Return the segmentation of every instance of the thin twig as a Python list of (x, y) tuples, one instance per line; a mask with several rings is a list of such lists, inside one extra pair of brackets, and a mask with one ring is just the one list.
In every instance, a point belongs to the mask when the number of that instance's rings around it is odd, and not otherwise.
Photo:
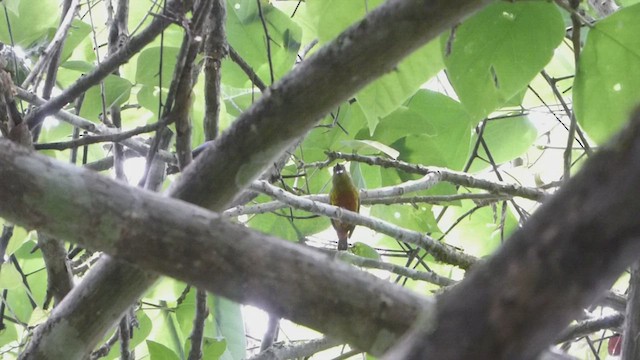
[(243, 71), (249, 78), (252, 83), (262, 92), (268, 87), (265, 84), (260, 78), (246, 61), (239, 55), (231, 45), (229, 45), (229, 53), (231, 60), (235, 62)]
[(271, 49), (271, 39), (267, 25), (267, 23), (263, 13), (261, 2), (260, 0), (256, 0), (258, 11), (259, 17), (261, 21), (263, 28), (265, 36), (266, 44), (266, 53), (270, 72), (270, 76), (271, 84), (273, 84), (274, 80), (274, 74), (272, 58)]
[(158, 123), (153, 123), (122, 132), (118, 132), (102, 135), (85, 136), (77, 139), (65, 142), (43, 143), (34, 145), (36, 150), (64, 150), (76, 147), (105, 142), (113, 142), (118, 143), (131, 138), (137, 135), (154, 131), (161, 125)]

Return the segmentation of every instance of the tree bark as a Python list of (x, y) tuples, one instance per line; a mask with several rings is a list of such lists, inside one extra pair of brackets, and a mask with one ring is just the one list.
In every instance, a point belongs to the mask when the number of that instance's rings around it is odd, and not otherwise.
[[(75, 242), (88, 249), (104, 251), (126, 263), (108, 258), (65, 298), (45, 326), (37, 329), (48, 334), (49, 350), (65, 351), (65, 357), (58, 357), (58, 352), (43, 354), (34, 346), (29, 353), (40, 358), (73, 358), (81, 353), (82, 343), (63, 346), (64, 341), (69, 341), (68, 328), (81, 329), (88, 334), (96, 334), (98, 329), (115, 324), (122, 314), (109, 308), (126, 309), (133, 297), (152, 284), (160, 273), (171, 276), (235, 301), (260, 307), (272, 313), (350, 342), (364, 350), (379, 354), (391, 345), (409, 326), (422, 309), (428, 308), (431, 302), (398, 285), (388, 283), (319, 251), (266, 235), (226, 221), (219, 215), (196, 206), (151, 192), (134, 188), (92, 172), (61, 163), (0, 139), (0, 216), (15, 223)], [(96, 276), (101, 273), (109, 275), (105, 285), (114, 295), (96, 299)], [(82, 302), (87, 318), (78, 319), (69, 303)], [(95, 322), (95, 314), (106, 311), (110, 324)], [(60, 331), (51, 331), (49, 327), (58, 324), (64, 327)], [(128, 264), (133, 264), (153, 273), (148, 274)]]
[(533, 359), (549, 344), (568, 323), (579, 315), (581, 310), (595, 301), (640, 254), (640, 228), (637, 218), (640, 208), (640, 110), (628, 126), (619, 135), (586, 162), (582, 170), (556, 194), (545, 202), (521, 228), (484, 264), (474, 268), (465, 280), (437, 298), (437, 316), (422, 321), (402, 342), (386, 355), (385, 359), (416, 359), (435, 354), (442, 360), (463, 359)]
[[(252, 107), (238, 118), (232, 127), (207, 148), (185, 172), (168, 195), (214, 210), (223, 210), (231, 200), (291, 145), (306, 133), (321, 117), (374, 79), (392, 70), (401, 59), (481, 7), (494, 1), (488, 0), (419, 0), (391, 0), (368, 14), (364, 20), (348, 29), (335, 40), (299, 65), (293, 71), (271, 87)], [(43, 116), (62, 107), (69, 99), (99, 80), (122, 62), (128, 51), (135, 51), (133, 37), (127, 47), (103, 63), (101, 67), (29, 115), (31, 124), (37, 124)], [(54, 310), (49, 320), (40, 327), (45, 334), (37, 339), (40, 344), (47, 343), (54, 347), (57, 342), (47, 342), (48, 335), (52, 339), (81, 333), (89, 338), (94, 338), (107, 331), (111, 324), (106, 321), (98, 327), (75, 320), (73, 328), (53, 325), (64, 324), (65, 317), (84, 311), (82, 302), (68, 302), (77, 309), (66, 308), (64, 317)], [(129, 283), (123, 282), (115, 293), (108, 283), (108, 276), (102, 280), (97, 276), (94, 292), (116, 297), (120, 300), (112, 305), (104, 304), (103, 312), (112, 313), (126, 310), (118, 308), (119, 302), (133, 302), (147, 290), (140, 283), (152, 276), (129, 265)], [(350, 329), (352, 322), (345, 329), (338, 326), (334, 329), (341, 337), (375, 353), (379, 353), (391, 344), (388, 340), (374, 341), (365, 334), (372, 329)], [(391, 292), (411, 297), (407, 303), (417, 307), (424, 306), (423, 302), (395, 288)], [(256, 305), (269, 309), (279, 310), (281, 305), (266, 300)], [(65, 217), (70, 230), (75, 228), (75, 218)], [(68, 296), (85, 292), (81, 283)], [(165, 24), (153, 22), (157, 27), (145, 33), (153, 33)], [(43, 207), (43, 215), (60, 210)], [(238, 301), (249, 301), (244, 295), (239, 297), (227, 296)], [(380, 305), (383, 310), (389, 308), (384, 296)], [(135, 237), (129, 235), (124, 243), (137, 242)], [(101, 267), (105, 274), (118, 270)], [(415, 314), (410, 307), (401, 315)], [(86, 352), (90, 351), (92, 344), (86, 343)], [(236, 253), (237, 258), (243, 258), (246, 254)], [(212, 291), (211, 283), (204, 287)], [(260, 242), (259, 248), (268, 244)], [(90, 335), (84, 330), (96, 332)], [(43, 357), (49, 352), (41, 351)], [(305, 310), (312, 305), (305, 304)], [(346, 276), (340, 272), (340, 278)], [(280, 288), (280, 282), (274, 288)]]
[(640, 342), (639, 344), (640, 329), (640, 261), (636, 261), (631, 267), (631, 273), (628, 297), (622, 342), (622, 360), (636, 360), (640, 359)]

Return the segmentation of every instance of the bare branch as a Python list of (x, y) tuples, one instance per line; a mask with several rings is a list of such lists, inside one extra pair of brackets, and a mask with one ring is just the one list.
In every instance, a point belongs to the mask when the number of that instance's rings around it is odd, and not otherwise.
[(308, 211), (328, 216), (346, 223), (365, 226), (374, 230), (385, 234), (404, 242), (418, 245), (434, 256), (437, 260), (467, 269), (479, 260), (474, 257), (463, 253), (420, 232), (405, 229), (380, 219), (376, 219), (343, 209), (339, 207), (300, 198), (268, 183), (264, 181), (256, 181), (251, 187), (253, 190), (262, 192), (290, 205)]
[[(31, 347), (23, 354), (43, 358), (76, 358), (83, 345), (56, 350), (57, 336), (65, 336), (66, 332), (52, 332), (53, 325), (62, 322), (66, 328), (76, 328), (86, 336), (103, 326), (110, 319), (114, 325), (123, 313), (104, 310), (105, 302), (116, 303), (126, 309), (131, 303), (130, 297), (154, 282), (158, 273), (166, 274), (235, 301), (260, 307), (278, 316), (284, 317), (352, 343), (359, 348), (378, 354), (389, 346), (408, 328), (420, 311), (432, 306), (431, 301), (397, 285), (388, 283), (319, 251), (269, 236), (223, 220), (220, 215), (187, 203), (135, 188), (82, 169), (61, 163), (0, 139), (0, 204), (13, 204), (9, 207), (0, 207), (0, 215), (10, 221), (18, 220), (22, 226), (39, 228), (49, 234), (77, 242), (84, 247), (104, 251), (153, 272), (142, 277), (129, 263), (106, 261), (97, 263), (81, 284), (73, 289), (51, 316), (48, 325), (38, 327)], [(113, 294), (115, 283), (120, 295), (97, 299), (96, 279), (102, 272), (110, 274), (110, 287), (104, 287)], [(82, 303), (82, 309), (92, 310), (90, 324), (84, 324), (86, 318), (69, 312)], [(102, 338), (94, 335), (90, 345), (94, 345)], [(314, 312), (307, 309), (310, 303), (314, 303)], [(49, 211), (48, 203), (58, 211)], [(63, 219), (76, 219), (72, 224)], [(77, 196), (66, 196), (72, 191)]]
[(431, 174), (439, 174), (440, 180), (450, 182), (457, 185), (486, 190), (493, 193), (500, 194), (506, 194), (525, 198), (537, 201), (542, 201), (547, 196), (546, 192), (536, 188), (525, 187), (514, 184), (497, 183), (475, 177), (469, 174), (436, 167), (427, 167), (417, 164), (412, 164), (401, 161), (377, 157), (364, 156), (355, 154), (348, 154), (336, 152), (326, 152), (330, 159), (341, 159), (360, 162), (372, 165), (377, 165), (386, 168), (395, 168), (404, 172), (424, 175)]

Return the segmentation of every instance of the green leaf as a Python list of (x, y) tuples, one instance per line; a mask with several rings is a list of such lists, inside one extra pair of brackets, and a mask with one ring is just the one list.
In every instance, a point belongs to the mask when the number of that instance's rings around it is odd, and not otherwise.
[(153, 113), (155, 118), (158, 118), (160, 109), (159, 106), (160, 101), (159, 97), (160, 93), (160, 89), (162, 91), (162, 98), (163, 104), (166, 99), (168, 93), (168, 89), (163, 88), (161, 89), (157, 86), (143, 85), (137, 93), (137, 98), (138, 104), (145, 108)]
[(353, 181), (355, 185), (358, 189), (368, 189), (377, 188), (382, 186), (381, 172), (381, 168), (376, 166), (370, 166), (366, 164), (357, 162), (350, 163), (350, 171)]
[[(60, 12), (58, 2), (53, 0), (22, 0), (18, 2), (17, 11), (13, 6), (13, 10), (7, 9), (7, 16), (0, 16), (0, 41), (6, 44), (13, 44), (25, 50), (35, 46), (39, 43), (43, 43), (49, 36), (50, 30), (54, 29), (58, 21)], [(9, 29), (11, 30), (12, 38), (9, 33)]]
[(150, 360), (180, 360), (180, 358), (174, 351), (162, 344), (151, 340), (147, 340), (146, 343), (150, 358)]
[(133, 338), (131, 339), (130, 344), (132, 347), (137, 345), (143, 342), (150, 333), (152, 329), (152, 324), (150, 319), (147, 315), (143, 310), (139, 310), (135, 312), (136, 316), (137, 324), (133, 334)]
[(226, 340), (222, 339), (213, 339), (205, 336), (203, 344), (203, 359), (213, 359), (211, 360), (219, 359), (222, 355), (227, 349)]
[[(7, 316), (11, 317), (22, 323), (28, 323), (35, 308), (32, 306), (28, 292), (22, 283), (21, 286), (17, 288), (10, 289), (7, 299)], [(20, 280), (20, 276), (18, 274), (18, 280)], [(47, 285), (41, 283), (37, 285)]]
[[(528, 151), (530, 147), (537, 137), (537, 130), (534, 124), (529, 120), (528, 116), (516, 116), (496, 120), (488, 121), (483, 132), (483, 137), (491, 155), (496, 164), (504, 163), (512, 160)], [(475, 161), (468, 172), (477, 172), (490, 166), (491, 165), (481, 161)], [(478, 150), (478, 155), (483, 158), (489, 159), (483, 147), (481, 145)], [(477, 142), (477, 134), (473, 134), (472, 143)]]
[(439, 72), (444, 66), (442, 59), (437, 39), (424, 46), (400, 62), (394, 71), (384, 75), (367, 86), (355, 96), (366, 116), (369, 127), (370, 133), (374, 132), (381, 118), (387, 116), (395, 110), (412, 95), (428, 80)]
[(399, 155), (398, 151), (380, 142), (372, 140), (355, 140), (347, 142), (356, 151), (361, 154), (383, 154), (390, 158), (397, 159)]
[(640, 23), (638, 19), (640, 15), (640, 4), (621, 10), (599, 22), (589, 32), (587, 41), (581, 55), (575, 81), (574, 96), (574, 111), (580, 125), (590, 137), (598, 143), (602, 143), (621, 128), (622, 124), (628, 121), (630, 113), (640, 100), (640, 39), (637, 35), (640, 31)]
[(4, 347), (5, 345), (10, 344), (18, 346), (18, 333), (16, 329), (16, 324), (6, 322), (4, 329), (0, 330), (0, 347)]
[[(259, 13), (256, 0), (227, 0), (227, 21), (226, 28), (228, 41), (238, 53), (254, 70), (265, 83), (270, 84), (270, 64), (273, 66), (274, 79), (278, 79), (291, 70), (300, 47), (301, 35), (301, 29), (285, 14), (264, 0), (260, 0), (262, 14), (265, 21), (270, 39), (270, 62), (268, 56), (265, 32)], [(236, 70), (234, 75), (227, 77), (227, 71), (238, 66), (228, 62), (223, 65), (222, 74), (225, 84), (242, 88), (251, 87), (251, 82), (246, 76), (242, 77)]]
[(383, 143), (389, 143), (393, 142), (392, 147), (400, 151), (400, 159), (407, 161), (426, 165), (441, 166), (456, 170), (461, 170), (467, 160), (469, 152), (472, 121), (465, 109), (456, 101), (444, 95), (426, 90), (420, 90), (409, 101), (408, 106), (400, 109), (383, 119), (373, 136), (373, 138)]
[(60, 59), (61, 63), (68, 59), (83, 40), (88, 38), (87, 36), (90, 34), (92, 29), (90, 25), (78, 19), (74, 19), (71, 26), (67, 37), (64, 44), (63, 50), (61, 54)]
[(365, 17), (369, 12), (384, 2), (381, 0), (354, 0), (350, 1), (336, 0), (307, 0), (308, 12), (314, 16), (317, 21), (317, 36), (321, 45), (333, 39), (351, 25)]
[(20, 273), (18, 272), (13, 264), (9, 262), (6, 262), (1, 265), (0, 270), (0, 288), (7, 289), (16, 289), (22, 287), (22, 282)]
[(377, 260), (381, 260), (381, 257), (379, 253), (372, 247), (364, 243), (360, 242), (355, 242), (354, 246), (349, 250), (356, 255), (363, 257), (372, 259)]
[(407, 229), (428, 233), (438, 231), (438, 227), (431, 209), (431, 206), (423, 205), (416, 208), (410, 206), (394, 204), (395, 205), (379, 205), (371, 207), (371, 216), (373, 216), (392, 223)]
[(452, 227), (446, 238), (448, 244), (461, 248), (468, 254), (479, 257), (489, 255), (518, 227), (516, 218), (512, 214), (510, 209), (507, 209), (504, 224), (504, 232), (501, 231), (502, 203), (494, 207), (490, 206), (481, 208), (473, 212), (469, 215), (466, 214), (476, 206), (472, 201), (464, 201), (462, 206), (458, 207), (451, 207), (446, 211), (441, 224), (441, 228), (445, 231)]
[(13, 234), (8, 244), (5, 252), (5, 256), (10, 256), (26, 242), (30, 240), (34, 240), (32, 237), (34, 233), (32, 232), (28, 232), (22, 227), (15, 226), (13, 230)]
[[(356, 102), (349, 104), (343, 104), (334, 112), (323, 120), (316, 128), (312, 129), (305, 139), (303, 145), (305, 149), (312, 148), (324, 151), (331, 150), (335, 151), (352, 152), (356, 150), (352, 141), (355, 135), (362, 131), (366, 126), (366, 120), (360, 105)], [(323, 153), (321, 158), (326, 158)], [(305, 161), (310, 161), (306, 158)]]
[[(302, 237), (316, 233), (327, 228), (329, 224), (329, 220), (323, 217), (309, 217), (313, 215), (303, 211), (286, 209), (278, 211), (278, 215), (270, 213), (262, 214), (257, 215), (250, 219), (248, 223), (249, 227), (257, 230), (286, 240), (297, 241)], [(289, 220), (291, 216), (295, 217), (293, 221)]]
[(449, 78), (459, 98), (476, 120), (480, 120), (507, 102), (523, 89), (550, 60), (554, 50), (562, 40), (565, 32), (562, 17), (554, 4), (540, 1), (527, 2), (498, 2), (489, 6), (459, 26), (452, 37), (442, 37), (442, 46), (445, 52), (445, 62)]
[[(167, 89), (171, 84), (175, 68), (176, 60), (179, 53), (179, 48), (175, 47), (163, 46), (165, 47), (154, 47), (148, 48), (142, 51), (137, 58), (137, 63), (135, 77), (135, 82), (142, 84), (154, 86), (161, 86)], [(162, 78), (160, 78), (160, 65), (162, 62)], [(163, 82), (160, 84), (160, 79)]]
[(617, 1), (621, 6), (625, 6), (626, 7), (640, 3), (640, 0), (619, 0)]
[(226, 341), (227, 349), (231, 355), (232, 359), (245, 359), (247, 346), (243, 319), (240, 305), (220, 297), (213, 297), (213, 308), (211, 312), (214, 314), (215, 322), (217, 329), (218, 335), (223, 337)]
[[(128, 80), (114, 75), (109, 75), (103, 80), (104, 88), (104, 100), (107, 113), (112, 105), (123, 105), (129, 98), (132, 85)], [(85, 93), (83, 104), (79, 115), (90, 120), (99, 120), (99, 115), (104, 112), (103, 103), (103, 98), (102, 91), (100, 86), (94, 86)]]
[(174, 303), (182, 294), (187, 284), (172, 278), (165, 277), (161, 277), (159, 281), (151, 288), (147, 292), (144, 297), (150, 300), (155, 303), (163, 301), (169, 303)]

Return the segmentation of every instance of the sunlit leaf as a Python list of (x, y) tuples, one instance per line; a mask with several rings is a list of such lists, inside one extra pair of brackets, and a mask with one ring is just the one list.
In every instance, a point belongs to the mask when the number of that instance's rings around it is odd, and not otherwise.
[(360, 242), (356, 242), (352, 248), (349, 250), (352, 252), (356, 255), (363, 257), (372, 259), (377, 260), (381, 260), (381, 257), (379, 253), (372, 247), (364, 243)]
[(146, 343), (149, 352), (150, 360), (180, 360), (179, 356), (172, 350), (161, 343), (155, 342), (156, 341), (147, 340)]
[(594, 141), (602, 143), (618, 130), (628, 120), (630, 113), (640, 100), (640, 39), (637, 35), (640, 31), (640, 24), (637, 20), (640, 15), (640, 4), (621, 10), (599, 22), (589, 32), (587, 41), (581, 54), (578, 70), (575, 81), (574, 100), (576, 116), (581, 126)]
[(474, 118), (478, 121), (511, 99), (526, 86), (529, 81), (548, 63), (565, 33), (562, 17), (554, 4), (540, 1), (528, 2), (497, 2), (484, 9), (455, 29), (453, 35), (442, 37), (442, 46), (445, 52), (444, 58), (449, 79), (454, 87), (458, 96)]

